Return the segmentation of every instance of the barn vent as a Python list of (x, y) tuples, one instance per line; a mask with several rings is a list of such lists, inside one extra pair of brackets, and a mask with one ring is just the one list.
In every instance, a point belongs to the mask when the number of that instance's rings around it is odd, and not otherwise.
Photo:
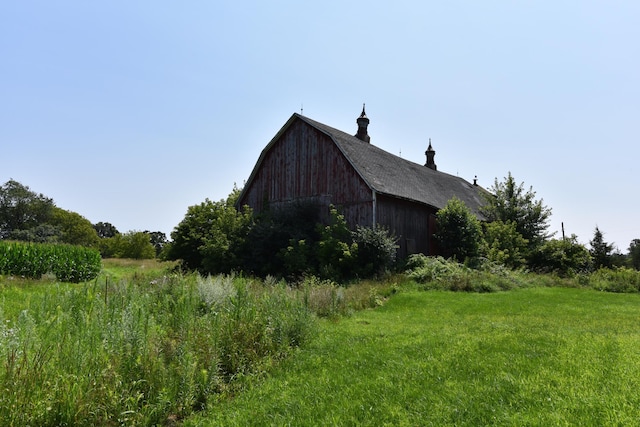
[(361, 115), (357, 118), (358, 130), (355, 136), (359, 139), (365, 142), (370, 143), (370, 137), (368, 134), (367, 129), (370, 122), (365, 112), (365, 104), (363, 104), (363, 109)]
[(429, 138), (429, 145), (427, 151), (425, 152), (427, 159), (425, 166), (431, 169), (436, 170), (437, 170), (437, 167), (434, 160), (435, 154), (435, 150), (433, 150), (431, 142), (431, 138)]

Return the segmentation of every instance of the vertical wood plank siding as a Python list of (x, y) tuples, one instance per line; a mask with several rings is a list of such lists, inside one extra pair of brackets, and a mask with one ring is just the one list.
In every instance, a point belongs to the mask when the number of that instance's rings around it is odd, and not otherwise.
[(398, 255), (403, 258), (412, 253), (434, 254), (434, 249), (430, 237), (435, 230), (433, 229), (435, 224), (429, 218), (436, 214), (436, 210), (430, 207), (412, 202), (382, 195), (378, 195), (377, 200), (377, 220), (378, 224), (389, 229), (398, 240)]
[(372, 192), (328, 136), (300, 121), (296, 121), (274, 142), (264, 155), (260, 165), (245, 191), (241, 204), (246, 204), (258, 212), (265, 208), (265, 202), (275, 205), (288, 202), (310, 200), (327, 206), (332, 204), (340, 207), (348, 224), (353, 228), (357, 224), (372, 225)]

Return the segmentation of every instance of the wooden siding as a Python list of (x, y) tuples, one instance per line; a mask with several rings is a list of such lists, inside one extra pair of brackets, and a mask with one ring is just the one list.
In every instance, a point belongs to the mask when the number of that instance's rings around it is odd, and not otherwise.
[(266, 204), (277, 205), (299, 201), (312, 201), (325, 206), (332, 204), (340, 207), (349, 225), (354, 228), (356, 224), (369, 225), (373, 224), (372, 209), (372, 192), (327, 135), (300, 120), (296, 120), (264, 152), (244, 192), (243, 198), (239, 203), (248, 205), (258, 212), (264, 209)]
[(398, 240), (398, 256), (403, 258), (412, 253), (423, 253), (428, 255), (436, 253), (432, 236), (435, 231), (435, 209), (421, 204), (391, 197), (378, 195), (377, 200), (377, 223), (382, 226), (388, 228)]

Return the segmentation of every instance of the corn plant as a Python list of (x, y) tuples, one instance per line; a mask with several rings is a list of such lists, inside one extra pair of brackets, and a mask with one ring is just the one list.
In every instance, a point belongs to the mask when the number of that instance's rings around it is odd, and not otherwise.
[(94, 249), (77, 246), (0, 241), (0, 274), (18, 276), (37, 279), (48, 273), (53, 273), (58, 281), (72, 282), (76, 283), (94, 279), (101, 270), (101, 260), (99, 252)]

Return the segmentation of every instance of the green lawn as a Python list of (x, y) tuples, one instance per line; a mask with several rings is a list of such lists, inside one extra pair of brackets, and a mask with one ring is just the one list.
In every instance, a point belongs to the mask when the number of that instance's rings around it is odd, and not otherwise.
[(347, 319), (322, 322), (319, 337), (284, 363), (269, 378), (245, 379), (251, 385), (237, 396), (223, 396), (205, 413), (187, 420), (184, 425), (404, 425), (408, 426), (479, 425), (545, 426), (564, 425), (638, 425), (640, 419), (640, 295), (603, 293), (590, 290), (559, 288), (532, 288), (501, 293), (479, 294), (440, 292), (403, 292), (393, 297), (381, 308), (359, 312)]

